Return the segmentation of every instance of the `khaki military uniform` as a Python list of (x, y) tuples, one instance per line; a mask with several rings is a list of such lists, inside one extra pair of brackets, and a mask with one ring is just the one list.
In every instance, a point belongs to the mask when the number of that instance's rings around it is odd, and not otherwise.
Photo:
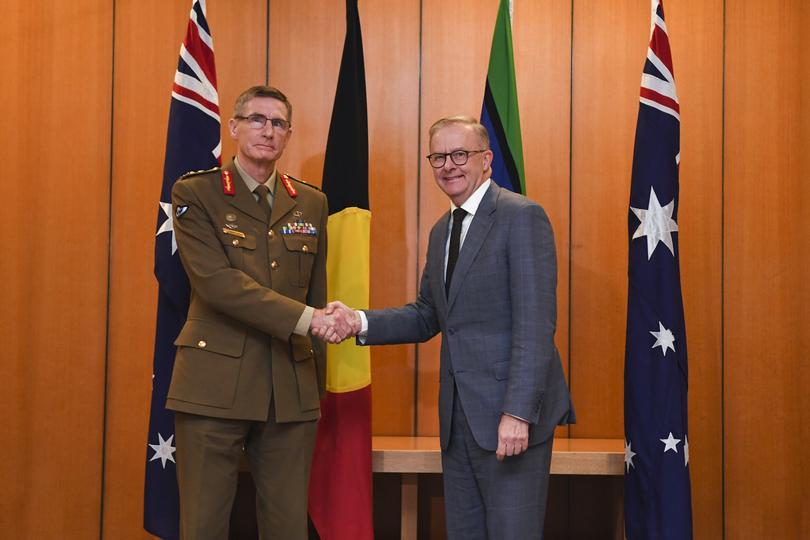
[[(187, 175), (173, 187), (174, 229), (180, 256), (192, 287), (188, 318), (175, 343), (178, 349), (166, 407), (177, 412), (178, 477), (181, 489), (181, 526), (185, 538), (218, 538), (227, 537), (227, 520), (235, 491), (236, 473), (243, 438), (258, 492), (259, 527), (263, 537), (295, 538), (306, 534), (306, 492), (320, 398), (325, 390), (326, 355), (323, 341), (292, 333), (306, 306), (323, 307), (326, 300), (326, 228), (328, 213), (326, 196), (314, 187), (279, 174), (270, 221), (236, 170), (232, 161), (223, 168)], [(203, 424), (223, 425), (236, 435), (193, 435)], [(279, 448), (294, 452), (299, 465), (292, 464)], [(266, 502), (270, 510), (262, 512), (262, 498), (279, 498)], [(221, 439), (223, 448), (209, 449)], [(242, 420), (234, 424), (215, 419)], [(294, 526), (287, 523), (295, 513)], [(297, 473), (297, 479), (283, 476)]]

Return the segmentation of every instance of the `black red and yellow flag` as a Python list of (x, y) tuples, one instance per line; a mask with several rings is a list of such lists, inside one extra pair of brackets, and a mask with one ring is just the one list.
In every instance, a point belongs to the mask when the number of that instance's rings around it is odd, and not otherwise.
[[(370, 215), (368, 189), (368, 129), (363, 48), (357, 0), (346, 0), (346, 35), (326, 151), (322, 187), (329, 200), (327, 279), (329, 300), (339, 300), (354, 308), (367, 308), (369, 301), (369, 269)], [(369, 350), (348, 340), (339, 345), (328, 345), (327, 394), (321, 404), (322, 416), (319, 424), (309, 489), (309, 512), (315, 527), (322, 539), (373, 539), (371, 484), (371, 383)]]

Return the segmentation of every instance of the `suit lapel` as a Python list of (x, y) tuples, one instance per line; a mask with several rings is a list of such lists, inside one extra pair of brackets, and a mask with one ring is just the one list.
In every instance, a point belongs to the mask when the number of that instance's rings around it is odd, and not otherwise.
[(223, 168), (230, 172), (234, 180), (234, 186), (235, 194), (232, 196), (224, 195), (226, 201), (244, 213), (249, 215), (254, 218), (263, 222), (267, 221), (265, 214), (258, 205), (253, 195), (238, 172), (232, 160)]
[(460, 290), (461, 285), (470, 269), (471, 265), (483, 244), (489, 232), (494, 221), (494, 214), (499, 191), (497, 184), (493, 181), (481, 201), (465, 237), (453, 275), (447, 301), (449, 313)]
[(449, 232), (449, 226), (450, 214), (448, 211), (439, 221), (433, 230), (430, 244), (437, 245), (432, 255), (432, 259), (428, 261), (433, 290), (438, 292), (434, 299), (440, 311), (447, 309), (447, 299), (445, 294), (444, 279), (444, 270), (445, 254)]
[(271, 214), (270, 223), (271, 227), (283, 217), (289, 213), (297, 204), (295, 200), (289, 194), (287, 190), (284, 186), (280, 178), (280, 171), (277, 175), (275, 190), (274, 201)]

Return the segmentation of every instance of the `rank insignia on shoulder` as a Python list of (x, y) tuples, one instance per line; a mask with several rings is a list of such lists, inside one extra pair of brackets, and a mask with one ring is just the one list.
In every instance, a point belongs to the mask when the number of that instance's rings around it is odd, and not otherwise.
[(298, 220), (297, 221), (289, 223), (282, 228), (282, 235), (296, 235), (317, 236), (317, 228), (311, 223)]
[(223, 194), (231, 196), (235, 195), (235, 189), (231, 172), (227, 170), (223, 170), (221, 176), (222, 178)]
[(212, 167), (214, 168), (203, 170), (198, 170), (186, 172), (185, 174), (181, 175), (179, 179), (182, 180), (191, 177), (203, 174), (215, 172), (219, 170), (219, 167)]
[(175, 213), (175, 218), (179, 218), (185, 214), (188, 209), (188, 205), (177, 206)]
[(285, 174), (281, 174), (281, 180), (283, 185), (291, 198), (295, 198), (297, 196), (297, 192), (289, 176)]

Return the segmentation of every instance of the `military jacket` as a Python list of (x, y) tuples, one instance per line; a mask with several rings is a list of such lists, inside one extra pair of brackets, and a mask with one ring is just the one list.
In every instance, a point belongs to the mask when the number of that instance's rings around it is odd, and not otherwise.
[(175, 342), (177, 352), (167, 403), (169, 409), (207, 416), (265, 421), (273, 398), (277, 422), (313, 420), (319, 418), (319, 400), (325, 390), (326, 353), (322, 340), (292, 333), (306, 306), (324, 307), (326, 299), (326, 240), (328, 209), (325, 195), (315, 188), (279, 173), (272, 212), (269, 220), (231, 162), (223, 168), (184, 176), (173, 186), (174, 229), (180, 257), (190, 280), (191, 292), (188, 318)]

